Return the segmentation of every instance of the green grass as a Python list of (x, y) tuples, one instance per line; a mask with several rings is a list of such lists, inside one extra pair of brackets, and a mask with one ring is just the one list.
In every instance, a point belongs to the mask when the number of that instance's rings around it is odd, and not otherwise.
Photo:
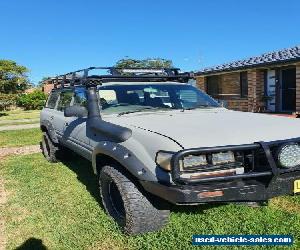
[[(6, 220), (7, 249), (12, 249), (21, 245), (30, 238), (41, 240), (44, 245), (50, 249), (195, 249), (191, 244), (191, 235), (196, 234), (290, 234), (294, 236), (296, 243), (293, 248), (300, 248), (300, 197), (283, 197), (272, 200), (268, 207), (252, 208), (240, 205), (226, 205), (212, 206), (204, 205), (196, 207), (172, 207), (170, 222), (162, 231), (133, 237), (123, 235), (115, 223), (104, 212), (99, 203), (96, 178), (92, 173), (90, 163), (85, 160), (75, 156), (71, 160), (63, 163), (51, 164), (45, 161), (41, 154), (31, 154), (33, 155), (11, 157), (0, 163), (0, 173), (6, 181), (6, 188), (9, 197), (4, 210), (0, 211), (0, 215)], [(258, 250), (264, 247), (257, 247)]]
[(3, 147), (13, 147), (17, 146), (34, 145), (39, 144), (39, 143), (41, 139), (41, 130), (38, 128), (35, 128), (31, 129), (18, 130), (4, 131), (0, 131), (0, 148)]
[(1, 111), (0, 114), (0, 121), (9, 120), (27, 119), (38, 119), (40, 114), (40, 110), (33, 110), (25, 111), (21, 109), (16, 109), (18, 110), (6, 111)]

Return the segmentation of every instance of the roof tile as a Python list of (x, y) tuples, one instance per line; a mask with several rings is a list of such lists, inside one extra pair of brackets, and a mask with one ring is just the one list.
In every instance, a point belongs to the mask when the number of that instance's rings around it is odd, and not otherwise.
[(293, 60), (300, 60), (300, 45), (294, 47), (281, 50), (262, 54), (261, 56), (251, 57), (247, 59), (243, 60), (239, 60), (232, 62), (226, 63), (219, 65), (202, 69), (195, 73), (200, 75), (203, 74), (226, 71), (234, 70), (237, 69), (250, 67), (257, 66), (265, 64), (273, 64), (277, 62), (285, 62)]

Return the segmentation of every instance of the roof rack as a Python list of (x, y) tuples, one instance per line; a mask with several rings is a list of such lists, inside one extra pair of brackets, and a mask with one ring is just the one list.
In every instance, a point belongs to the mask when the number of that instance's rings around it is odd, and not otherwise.
[[(54, 84), (54, 88), (61, 88), (75, 86), (84, 86), (88, 87), (100, 85), (105, 82), (110, 82), (114, 81), (121, 82), (125, 82), (147, 81), (151, 82), (160, 81), (171, 81), (186, 82), (194, 77), (193, 73), (186, 72), (181, 74), (179, 68), (129, 68), (107, 67), (90, 67), (88, 68), (79, 70), (65, 74), (54, 77), (48, 78), (46, 81)], [(89, 73), (93, 70), (107, 70), (107, 74), (101, 75), (96, 74), (90, 75)]]

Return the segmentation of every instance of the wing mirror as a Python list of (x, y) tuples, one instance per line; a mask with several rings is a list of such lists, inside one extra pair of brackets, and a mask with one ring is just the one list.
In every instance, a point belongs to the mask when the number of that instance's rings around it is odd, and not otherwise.
[(83, 117), (87, 116), (88, 112), (86, 108), (81, 106), (76, 105), (74, 106), (70, 106), (65, 108), (64, 111), (64, 116), (67, 117)]

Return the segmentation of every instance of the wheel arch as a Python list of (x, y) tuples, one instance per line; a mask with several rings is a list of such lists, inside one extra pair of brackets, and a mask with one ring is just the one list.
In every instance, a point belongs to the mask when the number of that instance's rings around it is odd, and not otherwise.
[(40, 128), (42, 132), (46, 132), (49, 136), (52, 141), (52, 142), (57, 143), (59, 143), (58, 139), (53, 126), (49, 121), (42, 121), (40, 125)]
[(157, 181), (157, 178), (132, 152), (123, 146), (119, 144), (111, 142), (100, 142), (95, 148), (92, 155), (92, 163), (94, 174), (98, 174), (101, 169), (105, 164), (110, 163), (114, 163), (120, 165), (132, 175), (140, 180)]

